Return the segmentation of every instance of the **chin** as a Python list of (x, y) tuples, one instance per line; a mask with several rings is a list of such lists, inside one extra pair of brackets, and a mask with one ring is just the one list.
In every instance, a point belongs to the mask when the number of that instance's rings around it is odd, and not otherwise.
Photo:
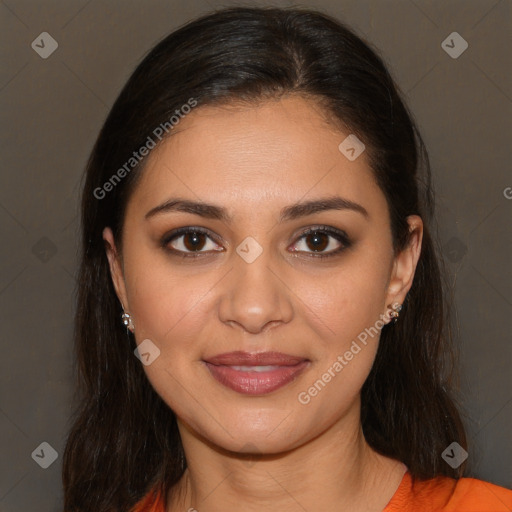
[(243, 411), (239, 410), (231, 416), (227, 414), (218, 415), (224, 420), (219, 424), (214, 420), (206, 424), (193, 421), (187, 422), (187, 428), (193, 431), (195, 435), (208, 443), (229, 451), (247, 453), (280, 453), (291, 449), (300, 444), (299, 437), (295, 423), (292, 430), (290, 422), (293, 415), (288, 411), (277, 410), (273, 413), (265, 416), (259, 411), (252, 415)]

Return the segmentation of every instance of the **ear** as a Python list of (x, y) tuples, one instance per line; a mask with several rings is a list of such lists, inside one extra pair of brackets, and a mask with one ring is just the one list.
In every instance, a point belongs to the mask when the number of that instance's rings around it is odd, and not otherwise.
[(409, 244), (399, 253), (395, 257), (388, 287), (388, 292), (386, 300), (386, 305), (398, 303), (402, 304), (412, 285), (413, 280), (420, 254), (423, 235), (423, 223), (421, 218), (415, 214), (407, 218), (410, 236)]
[(129, 312), (129, 305), (127, 299), (126, 289), (122, 267), (122, 263), (120, 255), (116, 247), (113, 234), (111, 228), (107, 227), (103, 229), (103, 238), (105, 242), (105, 249), (109, 264), (111, 276), (116, 293), (125, 311)]

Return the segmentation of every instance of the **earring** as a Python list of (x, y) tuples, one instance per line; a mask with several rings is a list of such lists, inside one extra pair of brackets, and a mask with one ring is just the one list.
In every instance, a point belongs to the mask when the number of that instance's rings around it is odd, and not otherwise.
[(399, 317), (400, 312), (403, 308), (402, 304), (396, 303), (392, 305), (388, 305), (387, 308), (393, 310), (389, 312), (389, 316), (392, 320), (393, 323), (396, 323)]
[(123, 323), (127, 328), (129, 330), (132, 332), (134, 331), (134, 327), (132, 319), (130, 314), (125, 312), (122, 313), (121, 318)]

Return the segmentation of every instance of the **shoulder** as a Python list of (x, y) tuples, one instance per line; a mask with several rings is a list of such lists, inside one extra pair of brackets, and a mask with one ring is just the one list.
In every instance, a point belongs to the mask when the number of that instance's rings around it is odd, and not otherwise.
[(512, 491), (485, 481), (471, 478), (454, 479), (446, 477), (438, 477), (433, 479), (420, 481), (413, 481), (411, 475), (407, 472), (395, 494), (383, 512), (393, 512), (413, 510), (417, 512), (512, 512)]
[[(473, 510), (477, 511), (481, 510), (487, 512), (512, 511), (512, 490), (481, 480), (470, 478), (463, 478), (456, 481), (455, 487), (452, 500), (454, 504), (459, 507), (462, 512), (463, 507), (469, 511)], [(459, 510), (457, 508), (452, 510)]]

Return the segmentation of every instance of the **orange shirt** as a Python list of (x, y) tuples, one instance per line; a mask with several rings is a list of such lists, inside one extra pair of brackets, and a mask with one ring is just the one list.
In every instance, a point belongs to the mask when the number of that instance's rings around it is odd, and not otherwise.
[(397, 490), (383, 512), (512, 512), (512, 491), (502, 487), (480, 480), (469, 478), (454, 479), (446, 477), (439, 477), (432, 479), (418, 482), (413, 486), (412, 479), (410, 473), (406, 472)]
[[(446, 477), (439, 477), (424, 481), (419, 481), (413, 486), (410, 473), (406, 472), (398, 488), (390, 501), (382, 512), (512, 512), (512, 491), (505, 488), (484, 481), (471, 478), (462, 478), (457, 480)], [(132, 512), (165, 512), (165, 502), (161, 495), (156, 492), (149, 492), (136, 506)]]

